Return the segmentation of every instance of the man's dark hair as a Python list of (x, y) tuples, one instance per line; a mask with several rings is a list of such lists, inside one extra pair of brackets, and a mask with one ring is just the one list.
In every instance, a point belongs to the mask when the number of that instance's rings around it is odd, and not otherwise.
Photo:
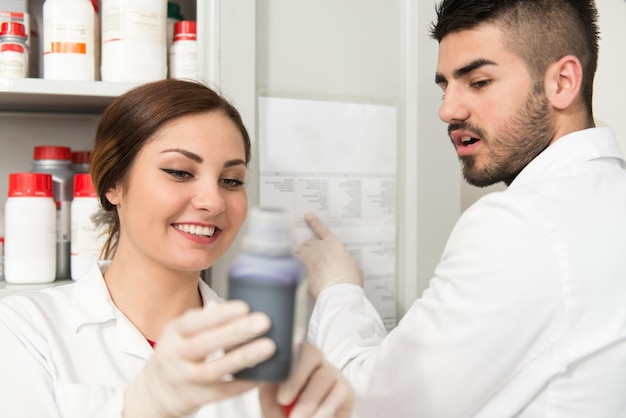
[(536, 83), (542, 83), (545, 72), (550, 65), (567, 55), (576, 56), (582, 64), (583, 76), (581, 91), (582, 100), (588, 111), (588, 117), (592, 119), (593, 80), (597, 69), (599, 32), (598, 25), (598, 15), (594, 0), (443, 0), (436, 9), (437, 21), (432, 25), (431, 36), (439, 42), (448, 34), (474, 28), (484, 23), (498, 25), (503, 31), (505, 44), (525, 61), (529, 71)]

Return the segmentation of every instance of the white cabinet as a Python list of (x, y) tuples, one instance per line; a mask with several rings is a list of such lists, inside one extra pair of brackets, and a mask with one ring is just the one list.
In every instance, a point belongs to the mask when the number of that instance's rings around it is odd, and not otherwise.
[[(14, 79), (0, 78), (0, 235), (4, 234), (4, 206), (6, 201), (9, 172), (30, 171), (33, 146), (38, 145), (63, 145), (78, 149), (88, 149), (100, 114), (113, 99), (136, 85), (131, 83), (91, 82), (77, 82), (36, 79)], [(249, 0), (178, 0), (184, 19), (198, 21), (198, 37), (200, 72), (205, 83), (228, 97), (240, 110), (252, 137), (254, 137), (255, 118), (255, 2)], [(0, 296), (21, 287), (0, 282)]]

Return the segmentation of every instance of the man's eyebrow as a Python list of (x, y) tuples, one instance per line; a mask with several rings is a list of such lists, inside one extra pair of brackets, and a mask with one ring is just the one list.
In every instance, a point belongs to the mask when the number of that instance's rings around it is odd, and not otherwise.
[[(481, 67), (489, 65), (497, 65), (496, 62), (489, 60), (481, 58), (482, 59), (477, 59), (462, 67), (454, 72), (453, 77), (457, 79), (462, 77)], [(448, 80), (441, 73), (437, 73), (435, 79), (436, 84), (444, 83)]]
[(162, 153), (166, 153), (173, 152), (179, 153), (192, 160), (198, 163), (202, 163), (204, 161), (203, 158), (196, 154), (192, 152), (182, 149), (178, 148), (175, 148), (171, 149), (167, 149), (162, 151)]

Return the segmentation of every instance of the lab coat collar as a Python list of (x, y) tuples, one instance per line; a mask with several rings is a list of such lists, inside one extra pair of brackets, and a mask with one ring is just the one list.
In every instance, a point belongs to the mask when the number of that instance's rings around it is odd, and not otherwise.
[[(145, 338), (138, 330), (113, 303), (104, 279), (103, 274), (110, 265), (110, 261), (97, 261), (91, 268), (79, 281), (73, 283), (69, 298), (69, 316), (73, 332), (79, 332), (81, 327), (93, 324), (103, 324), (109, 321), (115, 321), (115, 327), (117, 346), (120, 351), (135, 355), (147, 359), (153, 352), (152, 348)], [(200, 277), (198, 283), (204, 306), (215, 304), (221, 300), (217, 295)]]
[(587, 161), (599, 158), (615, 158), (624, 169), (625, 165), (622, 153), (614, 133), (611, 128), (604, 127), (600, 128), (591, 128), (571, 133), (560, 138), (549, 146), (525, 167), (511, 184), (509, 188), (522, 186), (531, 183), (538, 178), (545, 178), (546, 174), (560, 172), (564, 167), (576, 162)]

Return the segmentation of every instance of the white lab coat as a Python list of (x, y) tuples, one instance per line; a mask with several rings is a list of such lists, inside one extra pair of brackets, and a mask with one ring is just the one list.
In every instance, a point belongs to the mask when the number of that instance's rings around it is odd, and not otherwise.
[(309, 329), (309, 340), (321, 347), (331, 362), (342, 369), (357, 388), (357, 417), (421, 417), (440, 418), (495, 417), (605, 418), (626, 417), (626, 174), (620, 149), (610, 129), (597, 128), (571, 134), (557, 140), (525, 168), (506, 191), (485, 195), (464, 213), (455, 226), (428, 288), (386, 337), (382, 321), (360, 287), (342, 284), (323, 290), (316, 303)]
[[(124, 390), (126, 383), (142, 369), (153, 350), (145, 338), (125, 316), (116, 308), (111, 300), (100, 269), (106, 269), (109, 262), (98, 262), (79, 282), (38, 291), (24, 292), (0, 299), (0, 411), (0, 416), (15, 418), (55, 417), (72, 418), (113, 418), (122, 416)], [(204, 406), (193, 416), (197, 418), (220, 417), (261, 417), (257, 391), (253, 390), (238, 397)], [(199, 287), (205, 305), (219, 303), (220, 298), (199, 278)]]

